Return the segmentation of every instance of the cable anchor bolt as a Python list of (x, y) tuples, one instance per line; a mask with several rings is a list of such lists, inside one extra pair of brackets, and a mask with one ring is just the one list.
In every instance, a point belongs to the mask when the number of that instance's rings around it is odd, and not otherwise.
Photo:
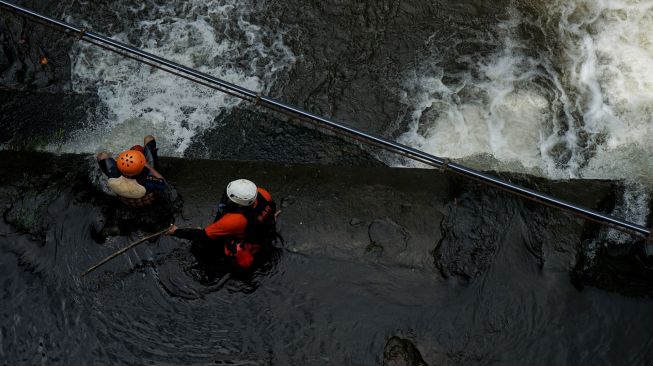
[(77, 36), (77, 39), (80, 40), (86, 35), (87, 30), (88, 29), (84, 27), (82, 28), (81, 28)]

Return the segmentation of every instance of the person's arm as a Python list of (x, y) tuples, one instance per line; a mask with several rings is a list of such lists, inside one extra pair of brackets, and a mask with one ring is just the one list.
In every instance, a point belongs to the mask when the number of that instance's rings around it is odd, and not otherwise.
[(193, 241), (197, 242), (210, 240), (206, 233), (204, 229), (198, 228), (185, 228), (179, 229), (176, 225), (172, 225), (170, 229), (166, 233), (166, 235), (171, 235), (176, 237)]
[(247, 224), (247, 219), (241, 213), (227, 213), (217, 221), (209, 225), (205, 228), (205, 232), (208, 237), (212, 239), (215, 239), (219, 237), (235, 237), (240, 238), (244, 237), (245, 231)]

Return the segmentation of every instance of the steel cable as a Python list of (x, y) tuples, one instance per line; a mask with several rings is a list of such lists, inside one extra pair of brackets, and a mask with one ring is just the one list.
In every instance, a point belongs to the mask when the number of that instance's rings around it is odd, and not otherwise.
[(0, 0), (0, 4), (13, 13), (22, 16), (26, 15), (44, 25), (106, 50), (117, 53), (122, 56), (215, 90), (251, 102), (256, 107), (263, 107), (284, 115), (291, 121), (296, 120), (303, 123), (307, 123), (332, 132), (338, 135), (342, 135), (362, 143), (393, 152), (402, 156), (445, 171), (449, 171), (540, 204), (558, 209), (586, 220), (610, 227), (634, 235), (651, 239), (651, 230), (640, 225), (560, 200), (555, 198), (499, 179), (484, 173), (477, 171), (410, 147), (367, 133), (355, 129), (334, 121), (302, 110), (200, 72), (89, 31), (85, 28), (76, 27), (58, 20), (53, 19), (25, 8)]

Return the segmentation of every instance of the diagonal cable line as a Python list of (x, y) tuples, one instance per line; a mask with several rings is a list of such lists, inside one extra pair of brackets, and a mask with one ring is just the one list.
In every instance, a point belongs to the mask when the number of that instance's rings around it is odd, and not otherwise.
[(255, 92), (136, 48), (110, 38), (44, 15), (4, 0), (0, 0), (0, 5), (18, 15), (25, 16), (52, 27), (69, 35), (102, 48), (202, 85), (254, 103), (298, 120), (311, 123), (319, 127), (348, 137), (369, 145), (378, 147), (436, 168), (458, 174), (543, 205), (561, 210), (572, 215), (622, 231), (642, 237), (651, 238), (651, 230), (641, 225), (587, 208), (514, 184), (480, 171), (452, 162), (448, 160), (396, 142), (374, 134), (367, 133), (328, 118), (320, 116)]

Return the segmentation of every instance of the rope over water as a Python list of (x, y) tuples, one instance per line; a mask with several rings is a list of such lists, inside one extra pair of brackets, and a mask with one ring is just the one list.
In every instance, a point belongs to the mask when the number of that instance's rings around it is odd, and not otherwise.
[(228, 82), (130, 46), (112, 39), (46, 16), (3, 0), (0, 0), (0, 4), (19, 15), (31, 17), (41, 23), (68, 34), (80, 34), (79, 39), (153, 67), (213, 89), (252, 102), (255, 106), (259, 105), (298, 120), (314, 124), (323, 129), (332, 131), (372, 146), (378, 147), (439, 169), (452, 172), (475, 180), (532, 201), (555, 208), (584, 219), (614, 228), (621, 231), (644, 238), (650, 238), (652, 230), (640, 225), (552, 197), (542, 193), (507, 182), (485, 173), (454, 163), (450, 161), (378, 136), (361, 131), (330, 119), (313, 114)]

